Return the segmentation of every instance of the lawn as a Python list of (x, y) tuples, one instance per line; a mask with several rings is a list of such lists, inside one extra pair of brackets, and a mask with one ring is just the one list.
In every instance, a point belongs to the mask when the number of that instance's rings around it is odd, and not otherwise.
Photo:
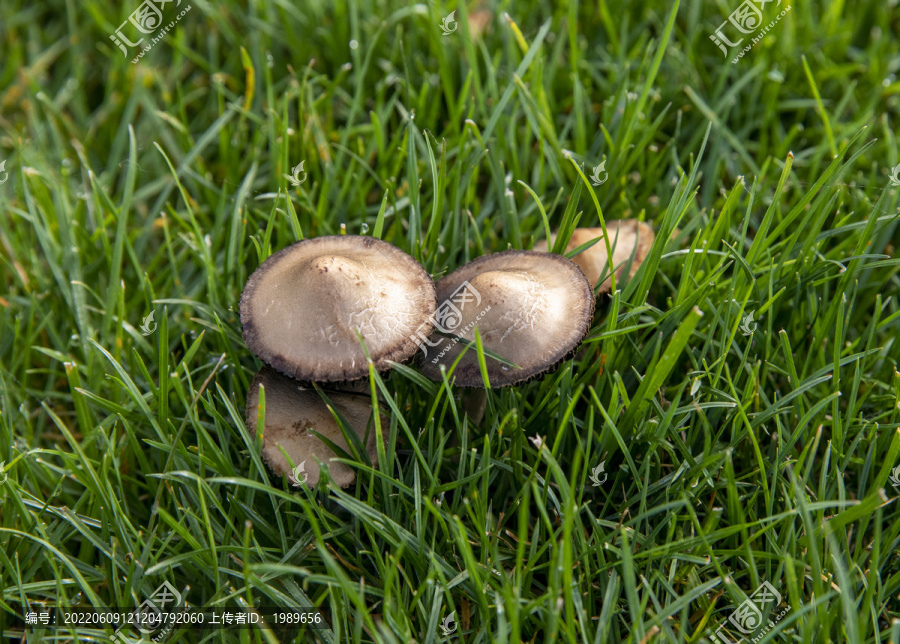
[[(142, 632), (101, 623), (27, 623), (53, 607), (109, 607), (128, 612), (166, 587), (194, 608), (241, 611), (248, 606), (317, 610), (317, 627), (173, 628), (156, 639), (168, 642), (568, 642), (612, 643), (805, 642), (900, 643), (900, 260), (896, 259), (900, 186), (900, 6), (895, 2), (720, 1), (403, 3), (164, 0), (119, 3), (3, 0), (0, 16), (0, 642), (136, 642)], [(357, 474), (345, 489), (324, 475), (314, 490), (270, 473), (244, 416), (248, 389), (261, 364), (244, 344), (238, 305), (247, 278), (272, 254), (300, 240), (345, 233), (378, 237), (414, 257), (435, 280), (484, 254), (531, 247), (547, 235), (637, 219), (653, 227), (656, 239), (637, 273), (598, 297), (590, 331), (577, 354), (541, 380), (487, 390), (483, 417), (470, 411), (479, 391), (427, 379), (415, 361), (370, 376), (364, 387), (387, 425), (374, 461), (355, 448), (341, 457)]]

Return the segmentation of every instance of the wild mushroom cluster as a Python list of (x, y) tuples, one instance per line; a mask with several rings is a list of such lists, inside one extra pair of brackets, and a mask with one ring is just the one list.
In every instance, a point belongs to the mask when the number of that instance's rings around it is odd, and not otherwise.
[[(421, 373), (440, 382), (451, 370), (455, 384), (465, 387), (503, 387), (542, 377), (573, 355), (591, 328), (596, 295), (609, 289), (609, 281), (596, 285), (609, 266), (603, 239), (573, 259), (540, 250), (512, 250), (479, 257), (436, 282), (414, 258), (389, 243), (367, 236), (340, 235), (303, 240), (272, 255), (249, 277), (240, 301), (240, 317), (246, 346), (267, 365), (258, 372), (251, 385), (246, 408), (247, 426), (254, 436), (261, 431), (263, 459), (276, 475), (286, 475), (293, 484), (315, 487), (320, 477), (320, 463), (327, 464), (332, 479), (344, 488), (355, 480), (355, 469), (339, 461), (336, 450), (351, 453), (337, 418), (345, 420), (345, 428), (355, 433), (372, 462), (376, 464), (377, 426), (387, 440), (388, 420), (382, 416), (375, 422), (370, 396), (365, 393), (370, 364), (381, 373), (421, 352)], [(654, 237), (651, 227), (625, 220), (607, 227), (615, 241), (614, 263), (618, 280), (630, 261), (632, 275), (646, 255)], [(567, 250), (603, 235), (601, 229), (577, 229)], [(258, 428), (260, 388), (265, 392), (265, 425)], [(475, 349), (477, 329), (485, 362), (484, 375)], [(318, 387), (332, 404), (326, 405)]]

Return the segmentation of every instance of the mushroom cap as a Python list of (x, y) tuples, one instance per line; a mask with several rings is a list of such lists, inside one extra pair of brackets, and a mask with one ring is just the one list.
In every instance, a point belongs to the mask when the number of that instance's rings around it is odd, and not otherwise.
[(329, 382), (354, 380), (368, 375), (368, 363), (355, 331), (362, 335), (376, 370), (388, 370), (390, 361), (403, 362), (419, 349), (414, 334), (419, 330), (426, 338), (432, 329), (431, 319), (436, 307), (435, 287), (431, 277), (416, 260), (396, 247), (373, 237), (343, 235), (314, 238), (296, 243), (270, 256), (248, 279), (240, 301), (240, 315), (246, 346), (264, 362), (283, 374), (302, 381)]
[[(355, 481), (355, 471), (349, 465), (331, 460), (337, 457), (329, 446), (308, 430), (317, 432), (348, 453), (352, 453), (345, 440), (338, 424), (317, 391), (301, 387), (299, 382), (281, 375), (266, 366), (255, 375), (248, 393), (246, 411), (247, 426), (252, 436), (256, 436), (259, 393), (259, 385), (264, 386), (266, 403), (265, 430), (263, 434), (262, 458), (276, 475), (293, 475), (292, 467), (279, 448), (280, 445), (290, 455), (295, 468), (302, 465), (306, 484), (312, 488), (317, 484), (321, 470), (313, 455), (328, 465), (332, 479), (342, 487), (346, 487)], [(345, 419), (364, 445), (372, 463), (377, 465), (377, 441), (370, 397), (363, 395), (328, 391), (327, 395), (335, 408)], [(388, 440), (389, 420), (382, 414), (381, 423), (384, 440)]]
[[(626, 220), (613, 220), (605, 223), (610, 236), (610, 246), (613, 250), (613, 266), (617, 267), (615, 273), (617, 284), (624, 278), (626, 265), (634, 252), (634, 256), (628, 276), (632, 278), (648, 254), (655, 237), (654, 231), (650, 225), (633, 219)], [(569, 252), (587, 242), (600, 237), (598, 242), (572, 259), (584, 272), (592, 286), (596, 285), (604, 270), (609, 274), (608, 256), (601, 227), (575, 229), (565, 251)], [(611, 280), (608, 276), (599, 288), (598, 295), (608, 292), (611, 287)], [(546, 240), (540, 240), (534, 244), (534, 249), (546, 251), (548, 247)], [(551, 239), (551, 245), (556, 239), (555, 233)]]
[[(463, 266), (437, 282), (439, 307), (436, 316), (436, 332), (428, 339), (422, 372), (433, 380), (441, 380), (440, 365), (444, 365), (449, 369), (465, 346), (457, 337), (473, 342), (476, 324), (482, 339), (489, 381), (492, 387), (520, 383), (549, 371), (572, 354), (590, 329), (594, 307), (594, 292), (580, 268), (562, 255), (533, 251), (511, 250), (481, 257)], [(457, 385), (464, 387), (483, 387), (476, 347), (470, 346), (454, 371)], [(492, 351), (512, 366), (489, 356)]]

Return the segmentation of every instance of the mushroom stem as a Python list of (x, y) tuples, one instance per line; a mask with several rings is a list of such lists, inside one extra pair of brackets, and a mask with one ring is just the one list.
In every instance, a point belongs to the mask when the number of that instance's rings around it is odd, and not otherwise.
[(461, 391), (460, 398), (462, 407), (466, 415), (474, 424), (479, 425), (483, 419), (486, 407), (486, 401), (487, 395), (485, 389), (477, 389), (465, 388)]

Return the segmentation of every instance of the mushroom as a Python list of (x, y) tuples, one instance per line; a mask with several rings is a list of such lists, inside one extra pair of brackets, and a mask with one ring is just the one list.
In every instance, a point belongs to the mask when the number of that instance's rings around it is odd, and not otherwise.
[[(610, 246), (613, 250), (613, 263), (617, 284), (623, 279), (629, 259), (633, 257), (628, 277), (632, 277), (648, 255), (655, 236), (653, 228), (646, 223), (631, 219), (629, 220), (614, 220), (605, 223), (610, 236)], [(595, 287), (604, 271), (609, 276), (609, 265), (606, 245), (603, 239), (603, 228), (576, 228), (564, 252), (569, 252), (589, 241), (599, 238), (598, 242), (572, 259), (584, 272), (589, 282)], [(608, 276), (597, 291), (598, 295), (608, 292), (611, 287), (611, 280)], [(547, 240), (540, 240), (533, 245), (535, 250), (546, 251), (548, 247)], [(550, 244), (555, 242), (556, 235), (552, 235)]]
[[(516, 384), (544, 374), (572, 355), (590, 328), (594, 307), (594, 294), (584, 274), (575, 263), (561, 255), (537, 251), (512, 250), (481, 257), (463, 266), (437, 282), (439, 307), (435, 317), (436, 332), (428, 339), (422, 372), (433, 380), (441, 380), (440, 365), (450, 367), (468, 342), (474, 344), (476, 324), (482, 339), (489, 382), (492, 387)], [(457, 384), (463, 387), (483, 387), (476, 349), (473, 344), (461, 359), (454, 372)]]
[(427, 334), (432, 330), (431, 320), (436, 307), (435, 287), (431, 277), (416, 260), (395, 246), (372, 237), (343, 235), (321, 237), (298, 242), (272, 255), (248, 279), (240, 301), (240, 315), (245, 342), (253, 353), (280, 373), (302, 381), (331, 382), (354, 380), (368, 375), (368, 362), (356, 332), (364, 339), (371, 360), (379, 371), (387, 370), (392, 362), (403, 362), (419, 349), (415, 331)]
[[(320, 477), (320, 467), (313, 456), (328, 464), (331, 478), (342, 487), (348, 487), (355, 479), (354, 468), (335, 460), (335, 452), (312, 431), (319, 433), (344, 451), (352, 454), (338, 424), (318, 392), (310, 389), (305, 389), (296, 381), (281, 375), (265, 366), (255, 376), (248, 394), (246, 412), (247, 426), (252, 435), (256, 437), (259, 394), (260, 385), (265, 388), (266, 411), (262, 450), (263, 459), (275, 474), (288, 476), (294, 486), (304, 483), (310, 487), (315, 487)], [(377, 464), (377, 441), (370, 397), (364, 395), (329, 391), (327, 395), (335, 409), (346, 419), (349, 429), (356, 432), (364, 446), (372, 463)], [(387, 443), (389, 420), (381, 414), (382, 435)], [(281, 447), (290, 456), (293, 467), (283, 453)]]

